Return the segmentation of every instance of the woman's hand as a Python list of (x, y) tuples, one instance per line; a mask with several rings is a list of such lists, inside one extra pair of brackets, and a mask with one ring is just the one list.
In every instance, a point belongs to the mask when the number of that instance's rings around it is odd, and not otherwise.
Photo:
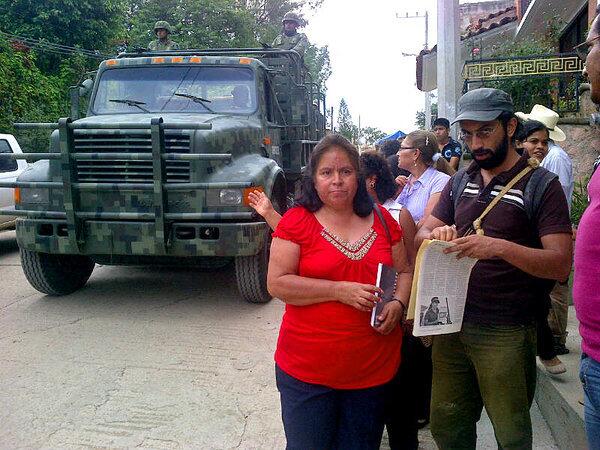
[(275, 211), (271, 202), (264, 192), (258, 190), (254, 190), (248, 194), (249, 206), (256, 210), (263, 218)]
[(400, 188), (404, 188), (408, 181), (408, 177), (401, 175), (395, 178), (396, 185), (397, 184)]
[(370, 312), (378, 299), (375, 293), (382, 293), (382, 290), (376, 286), (368, 284), (364, 284), (353, 282), (338, 282), (336, 287), (335, 296), (340, 302), (353, 307), (361, 311)]
[(380, 323), (380, 326), (375, 328), (376, 331), (384, 335), (386, 335), (393, 331), (393, 330), (400, 321), (404, 310), (404, 305), (398, 301), (394, 300), (389, 302), (385, 305), (381, 314), (377, 318)]

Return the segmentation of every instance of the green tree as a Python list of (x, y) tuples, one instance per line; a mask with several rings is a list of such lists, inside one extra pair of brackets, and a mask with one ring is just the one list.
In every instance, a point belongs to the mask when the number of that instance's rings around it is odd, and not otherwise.
[(128, 39), (130, 46), (146, 48), (150, 40), (156, 39), (153, 33), (154, 23), (158, 20), (167, 20), (173, 28), (173, 39), (179, 43), (181, 48), (254, 47), (258, 45), (255, 36), (255, 19), (249, 11), (239, 8), (236, 0), (129, 0)]
[(368, 126), (361, 129), (361, 136), (364, 140), (366, 145), (372, 145), (378, 140), (386, 136), (388, 134), (377, 128)]
[[(419, 110), (421, 111), (417, 111), (415, 119), (415, 125), (416, 125), (418, 129), (425, 129), (425, 111), (423, 110)], [(432, 124), (433, 122), (438, 116), (438, 107), (437, 103), (432, 103), (431, 106), (431, 120)]]
[(329, 53), (328, 46), (319, 47), (309, 43), (308, 47), (305, 54), (304, 61), (314, 81), (320, 88), (324, 94), (326, 91), (326, 83), (332, 72)]
[[(125, 0), (46, 0), (42, 1), (20, 0), (0, 0), (0, 30), (12, 34), (35, 39), (40, 39), (50, 43), (93, 50), (106, 51), (110, 50), (115, 36), (119, 33), (126, 8)], [(56, 73), (65, 57), (46, 51), (39, 51), (35, 63), (46, 72)]]
[(356, 142), (358, 139), (358, 127), (353, 123), (351, 114), (347, 103), (344, 98), (342, 98), (339, 105), (338, 112), (338, 118), (337, 122), (338, 124), (338, 132), (344, 136), (352, 142)]

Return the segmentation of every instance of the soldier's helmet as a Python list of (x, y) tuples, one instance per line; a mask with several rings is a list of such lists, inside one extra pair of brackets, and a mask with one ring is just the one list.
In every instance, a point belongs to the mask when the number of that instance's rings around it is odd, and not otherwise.
[(290, 11), (290, 12), (285, 13), (285, 14), (282, 19), (282, 23), (286, 22), (287, 21), (294, 22), (299, 28), (301, 25), (301, 21), (299, 17), (296, 13)]
[(158, 29), (165, 29), (169, 34), (172, 32), (170, 24), (166, 21), (157, 21), (155, 24), (153, 29), (154, 33), (156, 33)]

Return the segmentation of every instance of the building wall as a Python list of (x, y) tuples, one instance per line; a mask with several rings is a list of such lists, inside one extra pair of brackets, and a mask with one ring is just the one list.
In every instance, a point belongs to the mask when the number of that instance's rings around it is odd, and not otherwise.
[[(565, 133), (568, 139), (559, 145), (567, 152), (572, 159), (573, 163), (574, 178), (576, 182), (590, 176), (593, 167), (593, 163), (600, 154), (600, 127), (587, 125), (567, 125), (559, 123), (559, 126)], [(580, 112), (577, 116), (587, 119), (591, 114), (597, 110), (590, 97), (590, 91), (588, 90), (583, 92), (580, 98)]]

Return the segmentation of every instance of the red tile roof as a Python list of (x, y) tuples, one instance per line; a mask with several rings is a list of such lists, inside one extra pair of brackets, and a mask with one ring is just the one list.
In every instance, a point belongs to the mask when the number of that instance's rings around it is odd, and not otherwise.
[(475, 16), (471, 17), (471, 22), (463, 32), (461, 38), (464, 39), (481, 34), (511, 22), (518, 21), (517, 10), (515, 6), (512, 6), (498, 12), (489, 14), (484, 17), (479, 17)]

